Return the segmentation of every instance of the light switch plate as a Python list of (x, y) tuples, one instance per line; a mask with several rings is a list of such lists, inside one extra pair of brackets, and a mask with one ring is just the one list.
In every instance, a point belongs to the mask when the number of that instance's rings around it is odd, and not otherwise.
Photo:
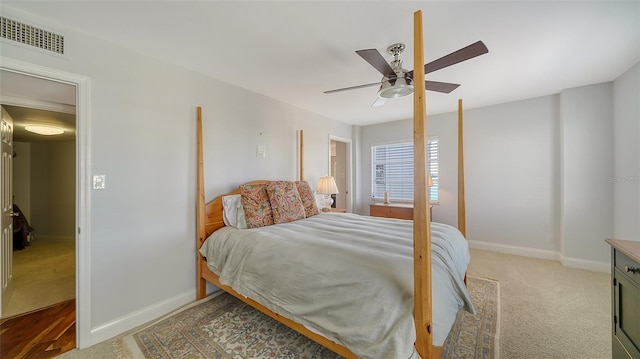
[(262, 145), (258, 145), (256, 148), (256, 156), (260, 158), (265, 158), (266, 156), (266, 146)]
[(104, 189), (105, 187), (105, 175), (94, 175), (93, 178), (93, 189)]

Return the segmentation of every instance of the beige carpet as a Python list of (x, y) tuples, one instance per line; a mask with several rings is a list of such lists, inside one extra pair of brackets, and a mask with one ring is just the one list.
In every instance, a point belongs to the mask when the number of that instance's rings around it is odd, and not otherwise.
[(23, 313), (67, 300), (75, 297), (75, 238), (43, 238), (37, 237), (25, 249), (13, 252), (13, 272), (12, 289), (9, 295), (6, 309), (2, 316), (4, 318)]
[[(279, 323), (226, 293), (214, 295), (175, 313), (141, 330), (126, 336), (116, 344), (122, 358), (161, 358), (165, 359), (194, 358), (299, 358), (336, 359), (340, 356)], [(498, 282), (479, 278), (469, 278), (469, 290), (478, 313), (474, 315), (464, 312), (460, 312), (445, 346), (444, 358), (465, 359), (495, 358), (494, 352), (499, 308), (498, 300), (499, 296)]]
[(501, 319), (500, 356), (506, 359), (604, 359), (611, 358), (611, 281), (609, 274), (563, 267), (558, 261), (538, 259), (478, 250), (471, 250), (472, 260), (468, 271), (470, 275), (494, 278), (500, 282), (501, 302)]

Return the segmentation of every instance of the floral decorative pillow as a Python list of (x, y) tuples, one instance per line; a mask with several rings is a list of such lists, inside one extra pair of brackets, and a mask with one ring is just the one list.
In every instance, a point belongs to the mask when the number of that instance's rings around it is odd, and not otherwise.
[(274, 224), (290, 222), (305, 218), (305, 210), (296, 185), (295, 182), (289, 181), (272, 181), (267, 186), (267, 191), (273, 214)]
[(267, 188), (267, 184), (247, 184), (240, 186), (240, 190), (242, 206), (244, 208), (247, 228), (257, 228), (274, 224), (273, 214), (266, 188)]
[(297, 181), (296, 184), (299, 194), (305, 210), (305, 215), (307, 218), (320, 213), (317, 204), (316, 199), (312, 191), (310, 186), (307, 181)]

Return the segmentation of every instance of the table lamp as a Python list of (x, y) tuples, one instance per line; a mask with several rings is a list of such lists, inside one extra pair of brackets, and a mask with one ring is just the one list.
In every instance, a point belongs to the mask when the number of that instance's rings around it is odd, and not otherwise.
[(339, 193), (335, 180), (332, 176), (325, 176), (320, 178), (317, 188), (317, 193), (323, 195), (321, 202), (322, 208), (320, 209), (324, 212), (328, 212), (331, 210), (331, 206), (333, 202), (331, 195)]

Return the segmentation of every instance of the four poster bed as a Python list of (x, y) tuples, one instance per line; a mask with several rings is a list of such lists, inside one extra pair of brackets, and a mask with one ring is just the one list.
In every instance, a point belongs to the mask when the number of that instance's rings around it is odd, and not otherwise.
[[(302, 131), (300, 131), (300, 181), (252, 181), (205, 204), (203, 164), (202, 113), (198, 107), (197, 261), (198, 299), (206, 297), (206, 281), (211, 283), (271, 317), (346, 358), (440, 358), (443, 344), (460, 308), (473, 312), (473, 307), (465, 286), (465, 273), (470, 258), (464, 234), (464, 181), (459, 178), (459, 229), (429, 221), (426, 155), (425, 83), (423, 71), (415, 71), (414, 113), (415, 191), (413, 221), (333, 213), (318, 213), (309, 205), (310, 189), (304, 180)], [(421, 12), (415, 12), (415, 68), (420, 69), (424, 63), (422, 45)], [(265, 226), (264, 217), (254, 217), (255, 211), (265, 210), (263, 201), (268, 189), (271, 221)], [(459, 100), (459, 176), (463, 176), (462, 165), (462, 114)], [(247, 227), (239, 222), (244, 218), (255, 221)], [(246, 216), (237, 212), (243, 205), (248, 212)]]

